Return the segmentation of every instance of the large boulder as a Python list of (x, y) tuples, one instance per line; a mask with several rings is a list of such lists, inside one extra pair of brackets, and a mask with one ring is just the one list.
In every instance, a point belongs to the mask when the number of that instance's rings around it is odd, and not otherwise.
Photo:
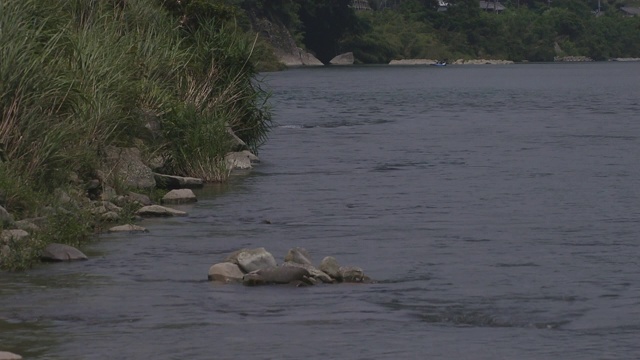
[(312, 265), (311, 257), (307, 250), (303, 248), (297, 247), (289, 250), (284, 259), (285, 262), (291, 262), (308, 265)]
[(201, 178), (185, 177), (155, 173), (154, 172), (154, 177), (157, 184), (157, 187), (165, 189), (179, 189), (188, 188), (188, 189), (203, 188), (204, 182)]
[(65, 261), (86, 260), (89, 258), (79, 250), (71, 246), (63, 244), (52, 243), (52, 244), (47, 245), (41, 254), (41, 259), (45, 261)]
[(238, 264), (241, 269), (246, 273), (266, 268), (276, 267), (277, 263), (273, 255), (261, 247), (262, 248), (240, 250), (227, 258), (227, 261)]
[(309, 275), (308, 271), (302, 268), (294, 267), (275, 267), (273, 268), (269, 268), (257, 270), (244, 275), (243, 280), (243, 285), (257, 285), (280, 284), (288, 284), (292, 283), (297, 285), (302, 284), (312, 284), (308, 279)]
[(208, 273), (208, 280), (226, 283), (237, 282), (242, 282), (244, 274), (238, 265), (228, 262), (218, 263), (211, 266)]
[(333, 65), (353, 65), (355, 60), (353, 52), (348, 52), (336, 56), (332, 59), (330, 60), (330, 64)]
[(127, 186), (146, 189), (155, 188), (156, 182), (152, 171), (148, 166), (144, 164), (141, 158), (140, 150), (136, 148), (122, 148), (111, 146), (105, 147), (104, 169), (103, 173), (110, 175), (105, 175), (108, 179), (102, 179), (103, 183), (113, 176), (119, 181), (121, 181)]
[(189, 215), (185, 212), (159, 205), (148, 205), (150, 206), (145, 206), (139, 209), (135, 214), (142, 217), (166, 217), (181, 216), (185, 216)]
[(198, 200), (196, 196), (191, 189), (174, 189), (165, 194), (162, 200), (162, 204), (179, 204), (195, 202)]

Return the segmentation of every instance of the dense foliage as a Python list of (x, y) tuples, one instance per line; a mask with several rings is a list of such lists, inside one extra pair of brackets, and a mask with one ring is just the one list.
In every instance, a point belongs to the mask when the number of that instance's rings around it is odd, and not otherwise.
[[(520, 61), (552, 61), (555, 56), (586, 56), (596, 60), (619, 57), (640, 57), (640, 17), (626, 17), (618, 10), (624, 5), (614, 0), (601, 0), (598, 14), (598, 0), (504, 0), (505, 11), (499, 13), (480, 8), (478, 0), (448, 0), (447, 11), (438, 11), (438, 0), (369, 0), (373, 11), (361, 11), (356, 13), (346, 5), (349, 1), (323, 1), (289, 0), (285, 1), (247, 0), (242, 2), (246, 8), (260, 9), (268, 17), (281, 20), (299, 40), (325, 63), (340, 52), (353, 51), (358, 61), (365, 63), (386, 63), (395, 58), (490, 58)], [(627, 5), (640, 6), (636, 1), (628, 0)]]
[[(164, 158), (165, 171), (178, 175), (200, 177), (212, 181), (224, 180), (227, 175), (223, 156), (235, 146), (230, 129), (254, 150), (264, 141), (270, 124), (270, 115), (265, 102), (267, 94), (256, 80), (255, 54), (256, 36), (235, 25), (238, 8), (207, 0), (2, 0), (0, 6), (0, 204), (18, 219), (47, 215), (48, 227), (33, 235), (33, 244), (43, 244), (47, 241), (72, 243), (90, 231), (91, 222), (84, 219), (81, 208), (59, 204), (59, 189), (82, 197), (83, 186), (89, 180), (98, 177), (115, 182), (109, 185), (118, 189), (118, 179), (105, 179), (101, 158), (108, 146), (138, 147), (148, 159)], [(2, 263), (6, 267), (20, 267), (19, 260)], [(19, 259), (25, 252), (11, 251)], [(35, 246), (25, 246), (25, 251), (32, 251)]]

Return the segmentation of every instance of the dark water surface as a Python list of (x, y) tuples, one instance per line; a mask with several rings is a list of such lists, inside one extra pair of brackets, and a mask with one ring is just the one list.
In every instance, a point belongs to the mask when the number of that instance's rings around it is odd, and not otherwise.
[[(190, 217), (142, 222), (152, 232), (142, 235), (104, 235), (84, 249), (92, 257), (88, 262), (46, 265), (22, 274), (0, 274), (0, 350), (9, 350), (34, 359), (596, 359), (640, 359), (640, 63), (593, 63), (589, 64), (535, 64), (506, 66), (396, 67), (358, 67), (291, 70), (267, 75), (277, 125), (260, 155), (264, 162), (249, 174), (224, 186), (203, 189), (198, 204), (185, 207)], [(341, 263), (361, 266), (378, 284), (317, 286), (308, 288), (220, 286), (205, 281), (208, 267), (236, 248), (264, 246), (280, 260), (290, 247), (307, 247), (316, 261), (333, 254)]]

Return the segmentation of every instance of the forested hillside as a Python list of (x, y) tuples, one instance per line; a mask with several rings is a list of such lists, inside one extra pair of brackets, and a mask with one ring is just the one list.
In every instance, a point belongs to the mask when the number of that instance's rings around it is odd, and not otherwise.
[(358, 63), (388, 63), (391, 59), (410, 58), (452, 59), (457, 58), (488, 58), (518, 61), (553, 61), (555, 56), (585, 56), (597, 60), (622, 57), (640, 57), (640, 16), (629, 16), (621, 10), (640, 5), (634, 0), (623, 2), (616, 0), (506, 0), (498, 3), (473, 0), (449, 0), (445, 3), (437, 0), (374, 0), (367, 2), (372, 10), (354, 11), (351, 0), (316, 1), (306, 0), (284, 0), (280, 1), (258, 0), (239, 0), (234, 3), (248, 11), (283, 25), (291, 32), (301, 46), (314, 53), (326, 64), (334, 55), (353, 50)]

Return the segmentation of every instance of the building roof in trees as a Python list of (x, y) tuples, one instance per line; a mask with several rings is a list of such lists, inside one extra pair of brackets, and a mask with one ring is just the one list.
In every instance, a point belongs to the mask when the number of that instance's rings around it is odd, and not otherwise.
[(500, 12), (505, 10), (505, 6), (500, 3), (501, 2), (495, 1), (486, 1), (483, 0), (479, 1), (480, 8), (487, 11), (493, 11)]

